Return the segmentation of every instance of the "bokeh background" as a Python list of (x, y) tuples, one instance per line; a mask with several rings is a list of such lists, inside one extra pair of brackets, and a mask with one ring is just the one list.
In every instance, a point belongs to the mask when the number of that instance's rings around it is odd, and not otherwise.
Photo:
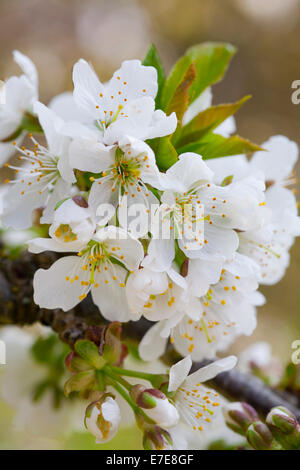
[[(14, 73), (19, 73), (11, 55), (12, 49), (18, 49), (32, 58), (39, 71), (41, 100), (46, 102), (59, 92), (72, 89), (71, 74), (73, 63), (81, 57), (91, 61), (102, 79), (107, 80), (123, 59), (142, 58), (151, 42), (156, 44), (167, 70), (189, 46), (202, 41), (228, 41), (238, 47), (238, 52), (223, 82), (214, 87), (214, 103), (235, 101), (249, 92), (254, 97), (237, 115), (238, 133), (260, 144), (274, 134), (283, 134), (300, 144), (300, 105), (293, 105), (291, 99), (291, 83), (300, 78), (300, 0), (94, 0), (0, 0), (0, 78), (4, 79)], [(291, 251), (291, 265), (284, 279), (275, 287), (263, 288), (268, 304), (259, 310), (257, 330), (251, 338), (241, 338), (231, 350), (235, 352), (244, 349), (249, 344), (258, 340), (270, 341), (275, 354), (287, 361), (291, 354), (291, 342), (300, 337), (300, 239)], [(14, 443), (15, 434), (10, 426), (11, 410), (1, 407), (0, 447), (14, 447), (23, 445)], [(92, 441), (83, 441), (76, 435), (72, 441), (61, 444), (70, 448), (81, 447), (86, 448)], [(115, 446), (128, 448), (132, 445), (125, 434)], [(58, 445), (44, 442), (39, 445), (43, 447)]]

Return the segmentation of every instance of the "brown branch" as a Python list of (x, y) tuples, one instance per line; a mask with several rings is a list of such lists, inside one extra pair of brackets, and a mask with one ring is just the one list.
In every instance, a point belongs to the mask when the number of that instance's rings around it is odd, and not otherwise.
[[(300, 419), (300, 411), (297, 397), (288, 392), (275, 390), (266, 385), (261, 379), (250, 374), (240, 372), (236, 369), (219, 374), (211, 382), (212, 386), (230, 400), (246, 402), (255, 408), (258, 412), (265, 417), (272, 408), (279, 405), (284, 406), (294, 413), (298, 420)], [(193, 363), (192, 371), (194, 371), (212, 362), (213, 361), (205, 360), (194, 364)]]
[[(98, 308), (94, 305), (89, 297), (82, 302), (72, 310), (66, 313), (61, 310), (51, 310), (41, 309), (34, 304), (32, 281), (36, 268), (47, 268), (58, 258), (52, 253), (44, 253), (36, 256), (26, 252), (21, 255), (17, 260), (8, 259), (3, 252), (0, 261), (0, 301), (1, 305), (0, 316), (0, 325), (14, 324), (19, 325), (30, 325), (37, 321), (52, 328), (59, 336), (61, 340), (73, 347), (76, 340), (84, 338), (90, 325), (102, 325), (106, 323), (99, 312)], [(214, 387), (220, 390), (222, 394), (235, 401), (245, 401), (256, 409), (265, 416), (273, 406), (282, 405), (288, 407), (300, 420), (300, 405), (297, 398), (290, 393), (274, 390), (267, 386), (259, 379), (251, 375), (245, 374), (235, 369), (234, 370), (220, 374), (211, 382)], [(141, 339), (151, 324), (146, 320), (141, 320), (137, 322), (129, 322), (123, 326), (123, 335), (137, 340)], [(165, 357), (166, 362), (172, 364), (178, 357), (170, 347)], [(193, 371), (207, 364), (212, 361), (204, 361), (193, 364)]]

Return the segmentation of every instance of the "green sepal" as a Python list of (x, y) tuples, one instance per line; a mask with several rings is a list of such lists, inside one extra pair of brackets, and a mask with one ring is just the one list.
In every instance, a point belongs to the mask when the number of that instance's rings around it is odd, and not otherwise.
[(100, 357), (99, 352), (97, 346), (92, 342), (88, 340), (78, 340), (75, 344), (75, 350), (78, 355), (83, 359), (89, 363), (93, 368), (99, 370), (104, 367), (105, 363), (106, 363), (105, 359), (101, 356)]
[(80, 392), (85, 391), (91, 389), (95, 383), (95, 371), (93, 370), (89, 370), (87, 371), (79, 372), (79, 373), (70, 377), (65, 384), (64, 389), (65, 396), (67, 396), (68, 397), (70, 393), (75, 392)]

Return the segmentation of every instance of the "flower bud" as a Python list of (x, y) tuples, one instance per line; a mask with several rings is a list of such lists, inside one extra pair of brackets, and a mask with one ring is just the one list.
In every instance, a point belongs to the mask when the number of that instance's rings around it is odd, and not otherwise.
[(281, 406), (279, 406), (272, 409), (269, 413), (266, 420), (267, 424), (271, 427), (276, 427), (285, 434), (290, 434), (299, 427), (296, 417), (286, 408)]
[(85, 419), (85, 426), (89, 432), (95, 436), (97, 444), (106, 442), (112, 439), (117, 432), (121, 419), (120, 410), (118, 404), (111, 396), (103, 395), (102, 399), (89, 405), (86, 410)]
[(249, 443), (255, 450), (279, 450), (282, 448), (279, 444), (274, 438), (272, 434), (266, 425), (260, 421), (256, 421), (249, 426), (246, 436)]
[(285, 449), (300, 449), (300, 426), (296, 419), (295, 415), (286, 408), (282, 406), (279, 406), (272, 409), (269, 413), (267, 417), (266, 422), (275, 438), (282, 444)]
[(154, 426), (149, 428), (145, 431), (143, 441), (143, 445), (145, 450), (172, 450), (172, 439), (169, 433), (165, 430), (158, 426)]
[(251, 406), (246, 403), (240, 402), (236, 402), (234, 403), (230, 403), (223, 407), (223, 413), (227, 426), (235, 432), (240, 434), (244, 436), (248, 428), (252, 423), (259, 420), (257, 412)]
[(130, 394), (133, 399), (137, 404), (138, 406), (147, 410), (146, 414), (157, 424), (166, 428), (175, 426), (179, 420), (179, 416), (178, 412), (176, 408), (168, 399), (164, 393), (159, 390), (155, 389), (147, 389), (141, 385), (137, 385), (132, 388)]

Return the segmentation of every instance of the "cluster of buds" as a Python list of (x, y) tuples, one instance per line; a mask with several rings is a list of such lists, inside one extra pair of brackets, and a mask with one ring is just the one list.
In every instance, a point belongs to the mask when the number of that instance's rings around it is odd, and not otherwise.
[(126, 345), (120, 341), (121, 328), (121, 324), (114, 322), (105, 327), (92, 327), (86, 332), (87, 339), (78, 340), (75, 344), (74, 349), (67, 357), (65, 362), (67, 369), (73, 374), (66, 383), (64, 389), (66, 397), (73, 392), (80, 392), (82, 397), (88, 397), (90, 393), (95, 390), (104, 390), (104, 379), (103, 370), (106, 364), (118, 365), (121, 364), (127, 353)]
[[(82, 398), (88, 399), (91, 403), (87, 406), (84, 421), (86, 429), (95, 436), (97, 444), (106, 442), (112, 439), (117, 432), (121, 421), (121, 413), (115, 395), (106, 389), (114, 388), (129, 403), (135, 415), (137, 424), (144, 434), (143, 442), (145, 449), (153, 449), (160, 450), (172, 447), (172, 437), (166, 429), (175, 426), (179, 420), (178, 411), (165, 394), (159, 388), (164, 386), (168, 381), (168, 376), (164, 374), (146, 374), (155, 388), (147, 388), (140, 384), (129, 384), (119, 373), (126, 374), (126, 370), (119, 368), (127, 354), (126, 345), (120, 340), (121, 330), (121, 324), (114, 322), (105, 327), (91, 327), (86, 334), (86, 339), (78, 340), (75, 344), (74, 349), (67, 357), (65, 362), (67, 368), (72, 374), (65, 384), (64, 390), (67, 397), (74, 392), (78, 392)], [(139, 372), (127, 371), (135, 376)]]
[(224, 415), (227, 426), (235, 432), (246, 437), (250, 446), (256, 450), (300, 450), (300, 426), (294, 414), (286, 408), (282, 406), (278, 406), (271, 409), (264, 423), (255, 410), (249, 404), (237, 402), (227, 405), (224, 409)]

